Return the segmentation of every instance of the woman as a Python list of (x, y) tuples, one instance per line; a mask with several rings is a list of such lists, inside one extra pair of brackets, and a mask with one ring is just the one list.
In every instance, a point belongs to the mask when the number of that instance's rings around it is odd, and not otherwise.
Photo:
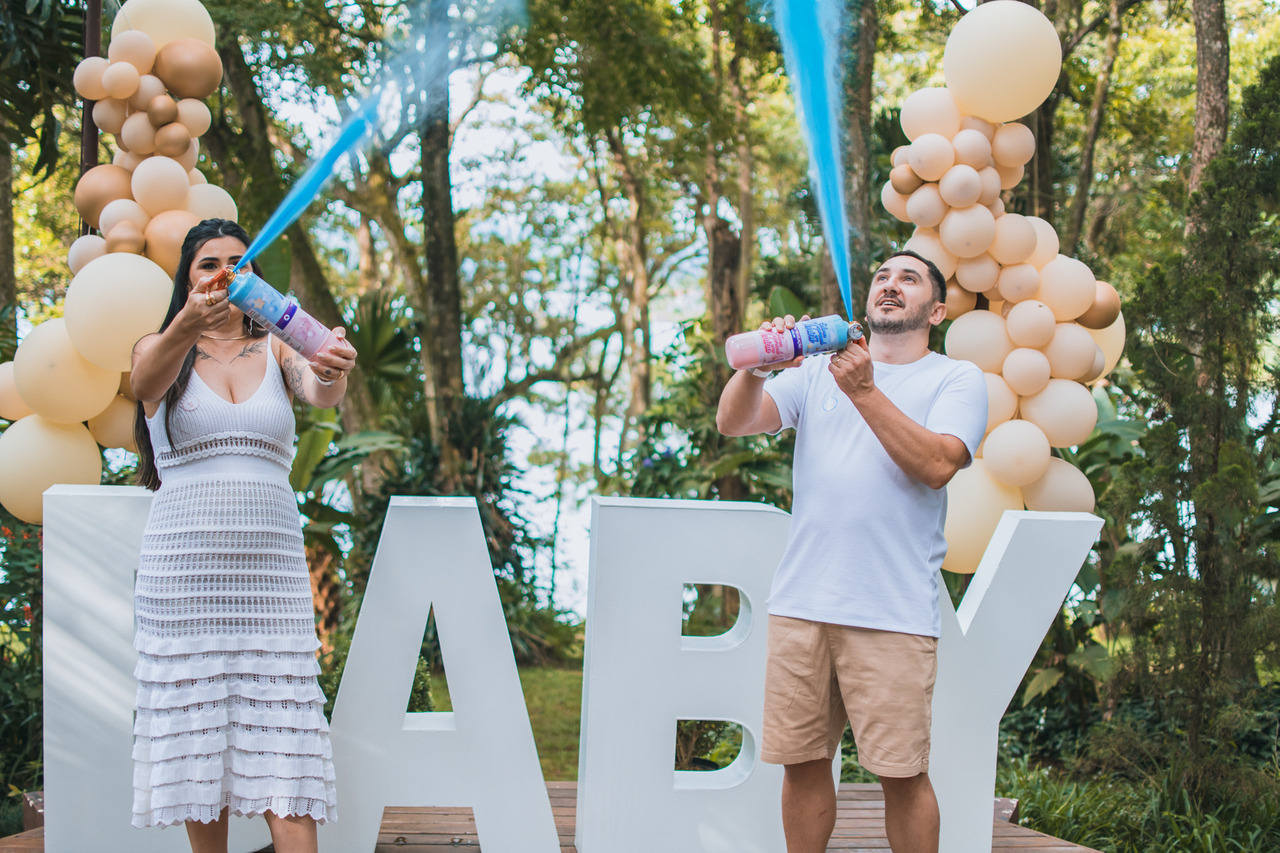
[(322, 408), (339, 404), (357, 353), (336, 328), (337, 342), (308, 362), (228, 303), (226, 289), (210, 290), (213, 274), (242, 257), (250, 240), (240, 225), (225, 220), (206, 220), (190, 230), (183, 244), (170, 307), (161, 330), (135, 344), (130, 382), (140, 407), (135, 427), (140, 452), (139, 483), (156, 491), (145, 531), (135, 593), (138, 665), (133, 824), (139, 827), (185, 823), (193, 853), (225, 853), (228, 813), (266, 816), (276, 853), (316, 851), (316, 824), (335, 818), (333, 770), (315, 652), (317, 648), (311, 593), (295, 496), (288, 482), (294, 436), (293, 395)]

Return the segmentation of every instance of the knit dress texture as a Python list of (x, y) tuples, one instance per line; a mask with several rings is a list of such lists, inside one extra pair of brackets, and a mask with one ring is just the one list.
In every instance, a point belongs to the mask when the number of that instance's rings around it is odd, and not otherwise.
[(309, 815), (319, 823), (336, 818), (334, 772), (321, 691), (311, 589), (295, 495), (288, 482), (295, 422), (279, 366), (268, 346), (263, 382), (250, 398), (233, 405), (209, 388), (194, 371), (165, 428), (165, 404), (147, 421), (162, 483), (153, 500), (143, 540), (135, 589), (137, 689), (135, 726), (133, 826), (141, 827), (216, 820), (225, 806), (233, 814)]

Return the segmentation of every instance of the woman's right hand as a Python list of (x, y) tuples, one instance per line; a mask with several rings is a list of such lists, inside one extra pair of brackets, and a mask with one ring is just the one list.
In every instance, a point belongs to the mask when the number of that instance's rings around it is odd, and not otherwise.
[[(776, 317), (761, 324), (758, 331), (768, 331), (782, 333), (795, 327), (797, 321), (794, 316), (789, 314), (784, 317)], [(805, 360), (802, 354), (791, 361), (775, 363), (767, 366), (765, 370), (774, 370), (799, 366)], [(802, 321), (810, 319), (810, 315), (805, 314), (799, 319)]]
[(228, 300), (228, 289), (220, 282), (215, 284), (217, 273), (198, 279), (189, 293), (185, 304), (179, 316), (187, 328), (198, 333), (221, 326), (230, 318), (231, 306)]

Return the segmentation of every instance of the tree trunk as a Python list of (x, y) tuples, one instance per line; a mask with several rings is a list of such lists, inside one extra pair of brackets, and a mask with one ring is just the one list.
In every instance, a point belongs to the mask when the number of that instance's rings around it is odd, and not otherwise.
[[(873, 190), (871, 153), (872, 101), (872, 82), (879, 26), (876, 0), (846, 0), (846, 19), (849, 23), (845, 54), (844, 83), (845, 121), (843, 161), (845, 176), (846, 210), (850, 228), (849, 239), (851, 287), (851, 309), (854, 319), (862, 315), (873, 260), (871, 243)], [(843, 300), (836, 300), (836, 312), (827, 311), (824, 304), (824, 313), (843, 313)]]
[(11, 339), (16, 341), (17, 329), (16, 261), (14, 243), (13, 186), (13, 157), (11, 144), (0, 141), (0, 316), (8, 309), (12, 309), (0, 332), (0, 340)]
[(1094, 157), (1108, 99), (1112, 74), (1122, 34), (1120, 0), (1110, 0), (1108, 18), (1109, 26), (1103, 63), (1096, 80), (1094, 96), (1090, 111), (1087, 133), (1082, 155), (1067, 232), (1062, 241), (1063, 253), (1071, 257), (1077, 254), (1089, 201), (1089, 195), (1094, 175)]
[[(1192, 9), (1195, 26), (1197, 71), (1195, 118), (1191, 168), (1188, 189), (1192, 194), (1199, 188), (1205, 168), (1222, 150), (1227, 139), (1229, 96), (1229, 44), (1223, 0), (1193, 0)], [(1196, 231), (1196, 224), (1189, 220), (1188, 232)]]
[(820, 315), (843, 314), (843, 302), (832, 259), (830, 253), (824, 245), (820, 258), (820, 268), (819, 272), (820, 284)]
[(620, 184), (628, 201), (628, 211), (615, 242), (623, 276), (628, 285), (628, 299), (622, 319), (624, 355), (629, 377), (629, 399), (626, 415), (626, 424), (619, 449), (620, 455), (643, 439), (639, 432), (639, 419), (649, 408), (651, 401), (651, 345), (649, 329), (649, 276), (644, 226), (646, 200), (642, 180), (636, 175), (622, 142), (615, 132), (607, 132), (606, 138)]

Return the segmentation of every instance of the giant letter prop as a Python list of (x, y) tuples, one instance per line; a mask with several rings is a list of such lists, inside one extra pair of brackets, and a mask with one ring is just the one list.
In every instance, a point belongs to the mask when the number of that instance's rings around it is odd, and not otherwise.
[[(656, 851), (746, 853), (784, 849), (779, 810), (781, 768), (758, 764), (763, 695), (766, 619), (764, 603), (787, 536), (789, 515), (761, 504), (596, 498), (593, 503), (576, 840), (578, 853), (652, 853)], [(737, 759), (726, 768), (708, 772), (678, 772), (673, 769), (677, 720), (683, 719), (730, 720), (743, 726), (743, 746)], [(740, 618), (727, 633), (714, 637), (681, 637), (684, 584), (728, 584), (741, 590)]]
[[(142, 535), (151, 501), (149, 492), (140, 488), (61, 485), (44, 493), (44, 744), (45, 804), (44, 850), (48, 853), (186, 853), (190, 848), (183, 828), (138, 830), (132, 827), (132, 727), (136, 685), (132, 594)], [(229, 849), (238, 853), (262, 849), (270, 840), (263, 820), (231, 822)]]
[[(390, 504), (336, 702), (332, 729), (341, 819), (320, 831), (321, 849), (338, 853), (367, 853), (374, 849), (384, 806), (472, 806), (481, 845), (493, 853), (559, 853), (560, 849), (479, 516), (474, 499), (396, 497)], [(448, 674), (453, 713), (405, 713), (429, 611), (433, 603), (441, 650)]]
[(1098, 535), (1103, 520), (1089, 514), (1005, 512), (958, 609), (952, 609), (945, 587), (940, 590), (942, 633), (933, 706), (931, 772), (941, 812), (941, 853), (990, 853), (992, 846), (992, 804), (997, 763), (999, 722)]

